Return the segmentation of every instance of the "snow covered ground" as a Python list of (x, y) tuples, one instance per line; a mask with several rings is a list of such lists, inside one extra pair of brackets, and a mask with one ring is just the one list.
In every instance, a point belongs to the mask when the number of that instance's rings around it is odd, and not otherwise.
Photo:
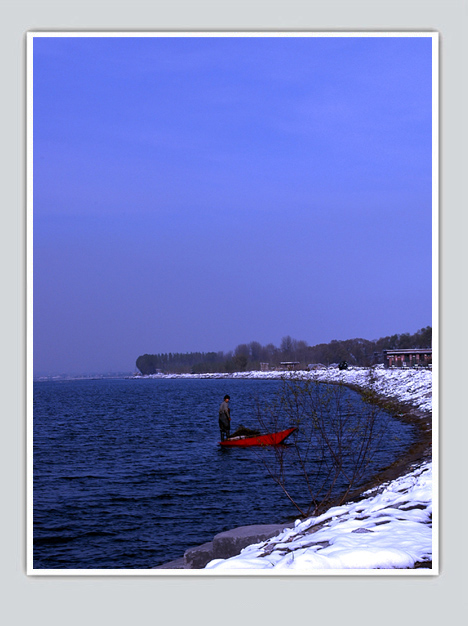
[[(383, 486), (374, 496), (370, 492), (365, 499), (359, 502), (331, 508), (325, 514), (302, 521), (297, 520), (294, 528), (285, 530), (277, 536), (262, 543), (249, 546), (238, 555), (225, 560), (221, 559), (213, 560), (205, 567), (218, 573), (235, 570), (270, 570), (279, 573), (284, 570), (303, 574), (328, 570), (357, 570), (379, 569), (383, 570), (413, 568), (417, 562), (432, 561), (432, 463), (427, 463), (408, 474)], [(412, 570), (418, 572), (433, 573), (433, 570)]]
[[(365, 493), (360, 501), (329, 509), (325, 514), (302, 521), (297, 519), (295, 526), (264, 542), (246, 547), (239, 555), (226, 559), (217, 559), (208, 563), (204, 571), (215, 574), (276, 573), (319, 574), (330, 573), (400, 573), (437, 574), (437, 554), (433, 555), (433, 546), (437, 544), (433, 533), (432, 516), (433, 493), (432, 486), (432, 461), (413, 467), (409, 473)], [(380, 395), (409, 403), (427, 413), (432, 411), (432, 371), (424, 369), (386, 369), (379, 366), (372, 370), (372, 378), (368, 369), (352, 367), (342, 371), (336, 368), (322, 369), (300, 373), (321, 381), (342, 382), (359, 386), (371, 386)], [(228, 375), (237, 378), (277, 378), (282, 375), (291, 375), (286, 372), (244, 372)], [(416, 563), (433, 563), (430, 568), (414, 569)], [(221, 374), (204, 374), (197, 377), (220, 378)]]

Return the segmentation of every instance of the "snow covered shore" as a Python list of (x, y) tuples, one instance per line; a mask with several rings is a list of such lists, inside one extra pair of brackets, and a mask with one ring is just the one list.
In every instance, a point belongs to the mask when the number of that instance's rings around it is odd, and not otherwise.
[[(419, 461), (404, 474), (364, 493), (358, 501), (331, 508), (324, 515), (296, 521), (294, 528), (288, 528), (275, 537), (263, 542), (246, 547), (239, 555), (224, 559), (211, 560), (202, 571), (207, 574), (285, 573), (300, 574), (400, 573), (437, 574), (437, 556), (433, 550), (437, 540), (433, 533), (432, 516), (433, 510), (432, 461)], [(386, 369), (378, 366), (371, 371), (365, 368), (333, 369), (320, 369), (299, 374), (325, 382), (340, 382), (358, 387), (371, 387), (378, 395), (416, 407), (425, 418), (432, 413), (432, 371), (424, 369)], [(176, 377), (225, 378), (276, 378), (292, 374), (287, 372), (244, 372), (227, 375), (220, 374), (180, 375)]]
[[(239, 555), (224, 560), (220, 559), (211, 561), (205, 568), (218, 572), (237, 570), (270, 570), (279, 573), (282, 569), (304, 574), (327, 570), (335, 570), (398, 569), (413, 569), (417, 563), (432, 562), (432, 463), (427, 463), (408, 474), (383, 486), (374, 496), (369, 492), (364, 500), (329, 509), (325, 514), (302, 521), (298, 520), (294, 528), (285, 530), (277, 536), (265, 542), (247, 547)], [(425, 573), (435, 573), (430, 570), (424, 570)]]

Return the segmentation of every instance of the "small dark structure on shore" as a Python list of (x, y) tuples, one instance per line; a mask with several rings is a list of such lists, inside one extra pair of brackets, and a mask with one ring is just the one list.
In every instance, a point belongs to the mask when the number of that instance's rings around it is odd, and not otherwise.
[(280, 362), (281, 369), (292, 370), (296, 370), (300, 364), (300, 362), (298, 361), (283, 361), (285, 362)]

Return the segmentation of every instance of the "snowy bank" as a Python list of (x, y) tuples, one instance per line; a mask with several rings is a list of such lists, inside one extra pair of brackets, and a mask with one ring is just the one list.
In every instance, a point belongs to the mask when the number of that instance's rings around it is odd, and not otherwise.
[(218, 572), (236, 570), (273, 570), (279, 573), (282, 569), (304, 574), (319, 570), (358, 570), (373, 569), (413, 569), (417, 563), (432, 562), (432, 466), (428, 463), (410, 473), (382, 487), (376, 495), (366, 494), (366, 498), (358, 502), (331, 508), (323, 515), (310, 518), (303, 522), (297, 521), (294, 529), (287, 529), (269, 541), (246, 547), (239, 555), (223, 560), (212, 560), (205, 568)]

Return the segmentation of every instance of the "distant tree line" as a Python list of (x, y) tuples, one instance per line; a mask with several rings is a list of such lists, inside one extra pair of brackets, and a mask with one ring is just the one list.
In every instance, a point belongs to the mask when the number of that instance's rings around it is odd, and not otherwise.
[(296, 362), (300, 368), (306, 368), (310, 365), (329, 365), (346, 361), (349, 365), (366, 366), (383, 362), (382, 352), (386, 349), (428, 348), (432, 346), (432, 327), (428, 326), (413, 333), (396, 334), (375, 340), (368, 340), (359, 338), (346, 340), (333, 340), (329, 343), (310, 346), (304, 341), (294, 339), (288, 335), (283, 337), (279, 347), (270, 344), (263, 346), (255, 341), (239, 345), (231, 352), (204, 352), (145, 354), (137, 358), (136, 366), (143, 375), (149, 375), (157, 373), (211, 373), (215, 372), (228, 373), (236, 371), (249, 371), (261, 369), (260, 363), (267, 363), (270, 368), (278, 368), (285, 362)]

